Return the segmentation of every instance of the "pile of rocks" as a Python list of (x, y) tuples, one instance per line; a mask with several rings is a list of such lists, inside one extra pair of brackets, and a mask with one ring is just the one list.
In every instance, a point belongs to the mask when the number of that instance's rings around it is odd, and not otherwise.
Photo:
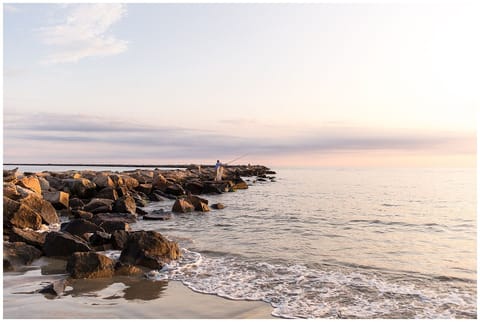
[[(209, 211), (208, 200), (195, 195), (199, 194), (220, 193), (248, 188), (247, 184), (240, 176), (256, 176), (260, 178), (272, 173), (268, 168), (261, 166), (251, 167), (230, 167), (225, 170), (223, 180), (218, 182), (214, 181), (214, 168), (199, 169), (195, 167), (185, 170), (140, 170), (120, 172), (71, 171), (61, 172), (20, 173), (15, 170), (4, 170), (3, 205), (4, 253), (4, 270), (13, 270), (19, 266), (30, 264), (35, 259), (42, 256), (62, 258), (67, 261), (66, 270), (74, 278), (86, 278), (107, 277), (117, 274), (137, 274), (143, 272), (144, 268), (155, 269), (161, 268), (164, 264), (182, 255), (177, 243), (168, 240), (159, 233), (152, 231), (130, 231), (129, 224), (136, 221), (141, 215), (145, 219), (165, 220), (172, 217), (168, 212), (148, 213), (142, 209), (148, 202), (175, 199), (172, 212)], [(111, 249), (121, 250), (121, 257), (115, 261), (98, 252)], [(223, 204), (213, 204), (212, 209), (223, 209)]]

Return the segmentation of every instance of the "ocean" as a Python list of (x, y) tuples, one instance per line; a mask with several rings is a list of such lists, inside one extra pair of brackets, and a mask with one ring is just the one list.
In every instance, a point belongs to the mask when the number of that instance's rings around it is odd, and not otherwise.
[[(250, 189), (217, 195), (203, 196), (211, 203), (222, 202), (227, 208), (203, 213), (175, 214), (170, 221), (140, 221), (130, 226), (135, 230), (155, 230), (178, 242), (183, 250), (184, 258), (148, 275), (151, 280), (179, 281), (196, 292), (211, 294), (230, 299), (263, 301), (272, 305), (272, 315), (277, 317), (296, 318), (477, 318), (476, 230), (476, 169), (386, 169), (278, 168), (274, 181), (256, 181), (252, 178), (246, 178)], [(173, 200), (150, 203), (144, 210), (171, 209)], [(109, 256), (118, 256), (119, 252), (109, 252)]]

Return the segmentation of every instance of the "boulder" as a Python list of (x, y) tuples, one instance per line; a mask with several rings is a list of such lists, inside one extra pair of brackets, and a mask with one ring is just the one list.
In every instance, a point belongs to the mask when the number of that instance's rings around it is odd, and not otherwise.
[(165, 191), (168, 185), (167, 181), (164, 176), (158, 173), (155, 173), (153, 177), (152, 183), (152, 187), (155, 189), (159, 189), (160, 190)]
[(140, 276), (144, 274), (143, 270), (138, 267), (133, 265), (123, 264), (119, 262), (117, 262), (115, 266), (115, 275), (130, 276)]
[(123, 186), (125, 186), (128, 190), (132, 190), (139, 186), (139, 184), (138, 180), (127, 175), (122, 175), (120, 176), (123, 182)]
[(146, 220), (168, 220), (172, 219), (172, 214), (169, 212), (164, 212), (162, 208), (162, 211), (155, 211), (151, 213), (146, 213), (148, 214), (143, 215), (143, 219)]
[(50, 183), (43, 177), (39, 176), (38, 178), (40, 185), (42, 193), (48, 191), (50, 191), (51, 187), (50, 188)]
[(69, 205), (71, 209), (83, 209), (84, 205), (85, 205), (83, 201), (81, 199), (77, 198), (71, 198), (69, 201)]
[(104, 255), (93, 252), (75, 252), (69, 257), (66, 268), (67, 272), (69, 272), (73, 278), (93, 278), (112, 277), (114, 273), (114, 264), (113, 260)]
[(3, 185), (3, 196), (7, 197), (13, 200), (18, 200), (21, 196), (22, 195), (18, 192), (17, 187), (14, 183), (10, 182), (5, 182)]
[(19, 202), (17, 202), (6, 197), (5, 196), (3, 200), (4, 222), (4, 226), (8, 227), (13, 226), (20, 228), (29, 228), (35, 230), (41, 229), (42, 221), (42, 217), (35, 211), (26, 205)]
[(56, 190), (61, 190), (63, 189), (65, 185), (62, 180), (52, 175), (48, 175), (43, 178), (49, 183), (50, 188), (52, 189), (52, 188)]
[(47, 224), (47, 225), (55, 223), (59, 223), (59, 219), (57, 213), (55, 209), (50, 202), (44, 200), (40, 195), (32, 194), (20, 200), (22, 205), (26, 205), (36, 212), (41, 216), (43, 223)]
[(3, 170), (3, 182), (7, 182), (16, 181), (18, 177), (18, 167), (11, 170)]
[(164, 198), (159, 194), (155, 192), (153, 192), (149, 194), (148, 197), (151, 201), (163, 201), (166, 199)]
[(65, 192), (61, 191), (57, 191), (53, 192), (43, 192), (43, 198), (47, 201), (51, 203), (54, 208), (59, 210), (62, 209), (69, 208), (69, 194)]
[(62, 224), (61, 231), (67, 232), (73, 235), (79, 236), (81, 237), (85, 235), (83, 234), (90, 233), (94, 233), (97, 231), (101, 231), (102, 229), (94, 223), (86, 220), (84, 219), (75, 219), (65, 224)]
[(28, 176), (24, 177), (17, 182), (17, 185), (31, 190), (35, 192), (36, 193), (41, 194), (42, 191), (41, 186), (39, 180), (36, 176)]
[(107, 188), (115, 188), (116, 185), (114, 181), (110, 176), (102, 173), (98, 174), (92, 179), (92, 180), (98, 188), (102, 189)]
[(91, 250), (87, 243), (82, 239), (67, 232), (49, 232), (46, 237), (45, 242), (43, 246), (43, 250), (46, 256), (51, 257), (68, 257), (75, 252), (85, 252)]
[(111, 242), (111, 234), (107, 233), (103, 231), (96, 231), (89, 239), (90, 244), (93, 246), (98, 246), (108, 244), (112, 243)]
[(108, 214), (97, 214), (91, 219), (95, 223), (105, 231), (111, 233), (117, 230), (130, 230), (129, 223), (136, 222), (136, 215), (125, 213), (112, 213)]
[(220, 185), (215, 183), (205, 183), (203, 189), (202, 193), (205, 194), (220, 194), (224, 192), (223, 190), (222, 192)]
[(134, 188), (138, 191), (148, 195), (149, 194), (151, 193), (152, 189), (152, 184), (150, 183), (142, 183), (138, 185), (140, 186)]
[(96, 194), (96, 198), (115, 200), (117, 200), (119, 196), (118, 195), (117, 191), (112, 187), (105, 187)]
[(118, 196), (119, 197), (121, 197), (129, 195), (129, 191), (126, 187), (122, 186), (118, 187), (116, 189)]
[(172, 212), (183, 213), (190, 212), (195, 210), (195, 207), (190, 203), (187, 200), (179, 199), (177, 200), (176, 200), (172, 208)]
[(11, 269), (17, 266), (29, 265), (34, 260), (42, 256), (42, 252), (35, 247), (22, 242), (3, 242), (3, 248), (4, 268), (8, 268)]
[(120, 258), (121, 263), (144, 266), (153, 269), (160, 269), (164, 264), (166, 262), (177, 259), (181, 256), (180, 249), (177, 243), (168, 240), (159, 233), (154, 231), (138, 231), (130, 234), (127, 240), (125, 247), (122, 251)]
[(90, 212), (94, 214), (98, 213), (102, 213), (111, 212), (112, 210), (113, 200), (109, 199), (107, 199), (93, 198), (90, 202), (83, 207), (83, 210)]
[(141, 171), (137, 171), (129, 174), (129, 176), (135, 179), (139, 182), (140, 186), (142, 184), (147, 184), (147, 183), (151, 184), (153, 180), (153, 175), (154, 175), (152, 171), (147, 171), (143, 170)]
[(223, 209), (226, 207), (221, 203), (215, 203), (217, 204), (213, 204), (210, 206), (214, 209)]
[(198, 181), (190, 181), (185, 184), (185, 190), (193, 194), (200, 194), (202, 193), (204, 188), (204, 184), (202, 182)]
[(63, 188), (65, 192), (69, 192), (73, 196), (80, 198), (91, 198), (95, 195), (96, 189), (96, 185), (88, 179), (82, 178), (77, 178), (75, 179), (65, 179), (63, 182), (65, 183), (65, 187)]
[(135, 214), (136, 206), (136, 204), (134, 198), (128, 195), (125, 195), (116, 200), (114, 204), (113, 209), (115, 212), (124, 213), (128, 213)]
[(26, 230), (20, 229), (16, 227), (13, 227), (11, 232), (9, 236), (9, 241), (14, 242), (23, 242), (32, 246), (42, 249), (43, 245), (45, 242), (46, 234), (48, 233), (44, 232), (38, 232), (30, 230)]
[(194, 206), (195, 211), (199, 211), (206, 212), (210, 211), (209, 207), (208, 206), (208, 200), (201, 198), (197, 196), (194, 196), (190, 194), (190, 195), (187, 196), (186, 200), (191, 204)]
[(85, 211), (81, 210), (72, 210), (72, 214), (74, 217), (75, 218), (83, 219), (87, 220), (91, 220), (93, 218), (93, 214), (90, 212)]
[(120, 230), (112, 232), (110, 241), (112, 245), (112, 248), (118, 250), (122, 250), (125, 246), (128, 239), (128, 236), (132, 233), (124, 230)]
[(167, 186), (165, 190), (165, 193), (177, 196), (185, 195), (186, 193), (182, 186), (178, 184), (171, 184)]
[(248, 189), (248, 186), (246, 182), (241, 179), (239, 180), (237, 179), (234, 184), (232, 188), (233, 189), (235, 190), (240, 189)]

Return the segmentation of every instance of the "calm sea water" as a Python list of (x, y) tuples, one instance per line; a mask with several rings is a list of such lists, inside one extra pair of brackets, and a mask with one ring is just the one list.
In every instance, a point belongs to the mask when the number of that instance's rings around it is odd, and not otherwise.
[[(225, 209), (202, 213), (176, 214), (171, 221), (162, 222), (141, 220), (131, 227), (135, 229), (153, 229), (179, 242), (184, 251), (184, 258), (159, 272), (151, 272), (150, 278), (158, 280), (176, 280), (196, 291), (233, 299), (260, 300), (272, 304), (272, 315), (281, 317), (334, 318), (476, 318), (476, 169), (277, 169), (276, 182), (251, 182), (249, 189), (226, 194), (205, 196), (211, 203), (220, 202), (226, 205)], [(172, 201), (150, 203), (146, 210), (171, 209)]]
[[(279, 169), (276, 182), (254, 183), (246, 191), (207, 197), (212, 202), (223, 202), (228, 208), (203, 214), (176, 215), (173, 220), (161, 223), (140, 221), (135, 228), (154, 229), (178, 241), (185, 249), (186, 256), (181, 262), (158, 274), (153, 274), (152, 278), (180, 280), (193, 290), (234, 299), (263, 300), (273, 305), (273, 315), (284, 317), (415, 318), (429, 318), (476, 317), (476, 224), (475, 169)], [(171, 202), (151, 204), (149, 209), (170, 208)]]

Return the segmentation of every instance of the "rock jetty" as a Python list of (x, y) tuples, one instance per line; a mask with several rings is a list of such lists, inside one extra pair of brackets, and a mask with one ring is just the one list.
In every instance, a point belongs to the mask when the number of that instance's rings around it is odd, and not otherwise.
[[(276, 173), (263, 166), (229, 166), (225, 170), (221, 181), (214, 181), (215, 174), (213, 167), (192, 166), (182, 170), (140, 169), (122, 172), (106, 171), (78, 171), (21, 173), (16, 170), (4, 170), (3, 204), (4, 258), (4, 271), (17, 269), (42, 256), (60, 258), (66, 261), (65, 271), (72, 279), (110, 277), (114, 275), (137, 275), (150, 269), (160, 269), (167, 263), (182, 256), (178, 244), (153, 231), (131, 231), (129, 224), (141, 220), (167, 220), (172, 218), (171, 213), (200, 212), (210, 212), (209, 201), (197, 195), (219, 194), (249, 188), (243, 177), (258, 177), (254, 180), (275, 180), (269, 175)], [(143, 209), (149, 202), (175, 199), (171, 212), (156, 210), (149, 213)], [(98, 252), (112, 249), (121, 251), (120, 258), (113, 260)], [(58, 287), (53, 285), (44, 292), (57, 294)], [(224, 204), (213, 204), (212, 209), (224, 209)]]

